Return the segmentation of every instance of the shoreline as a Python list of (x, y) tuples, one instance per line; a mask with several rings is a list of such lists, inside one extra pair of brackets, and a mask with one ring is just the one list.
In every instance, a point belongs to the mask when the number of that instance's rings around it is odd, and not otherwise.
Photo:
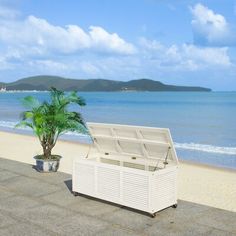
[[(179, 166), (178, 183), (178, 199), (184, 200), (196, 203), (226, 210), (236, 212), (236, 171), (229, 168), (216, 167), (199, 163), (195, 163), (191, 161), (184, 161), (180, 160)], [(42, 152), (41, 147), (36, 137), (29, 135), (0, 131), (0, 157), (33, 165), (35, 164), (34, 156)], [(71, 174), (73, 159), (78, 158), (85, 157), (90, 150), (91, 150), (88, 144), (75, 141), (59, 140), (55, 148), (54, 153), (60, 154), (63, 158), (61, 160), (59, 171)]]
[[(185, 160), (178, 156), (179, 162), (185, 164), (194, 165), (202, 167), (215, 169), (222, 170), (231, 171), (236, 172), (236, 168), (232, 168), (224, 166), (211, 165), (206, 163), (194, 161), (192, 160)], [(0, 129), (0, 134), (3, 133), (8, 133), (20, 135), (25, 136), (34, 137), (37, 141), (37, 137), (32, 133), (31, 134), (26, 131), (24, 132), (21, 131), (23, 130), (18, 131), (9, 129), (3, 130)], [(76, 141), (72, 139), (71, 140), (67, 139), (59, 139), (58, 141), (63, 143), (67, 143), (70, 144), (70, 143), (82, 145), (88, 145), (90, 144), (82, 141), (84, 140), (80, 140)]]
[(179, 159), (179, 162), (183, 164), (198, 166), (198, 167), (210, 169), (215, 170), (222, 171), (226, 171), (236, 173), (236, 168), (232, 168), (220, 166), (216, 166), (205, 163), (195, 162), (197, 161), (185, 160)]
[[(236, 172), (236, 168), (231, 168), (229, 167), (212, 165), (205, 163), (195, 161), (191, 160), (186, 160), (180, 159), (182, 158), (178, 156), (178, 159), (179, 163), (185, 164), (198, 166), (203, 168), (216, 169), (220, 171), (220, 170), (225, 171)], [(21, 133), (21, 131), (17, 132), (9, 130), (1, 130), (0, 128), (0, 136), (2, 132), (3, 133), (7, 133), (14, 134), (21, 136), (26, 136), (35, 138), (38, 141), (37, 137), (33, 134), (27, 133)], [(82, 145), (87, 147), (88, 148), (87, 146), (89, 146), (89, 143), (83, 142), (82, 140), (74, 141), (76, 140), (59, 139), (58, 142), (62, 143), (73, 144)]]

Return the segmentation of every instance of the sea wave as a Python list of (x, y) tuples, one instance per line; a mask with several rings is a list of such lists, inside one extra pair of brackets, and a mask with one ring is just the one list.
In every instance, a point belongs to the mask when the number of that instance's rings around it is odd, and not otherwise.
[(236, 147), (230, 147), (218, 146), (202, 144), (192, 143), (174, 143), (176, 149), (181, 149), (188, 150), (199, 151), (213, 153), (229, 155), (236, 155)]
[[(0, 127), (9, 128), (15, 128), (15, 127), (18, 123), (17, 122), (9, 121), (0, 121)], [(19, 128), (22, 129), (26, 129), (24, 128)]]
[[(192, 143), (174, 143), (175, 148), (181, 150), (199, 151), (204, 152), (220, 154), (229, 155), (236, 155), (236, 147), (231, 147), (217, 146), (204, 144)], [(14, 129), (17, 123), (18, 122), (10, 121), (0, 121), (0, 127)], [(85, 134), (82, 134), (74, 132), (67, 132), (65, 135), (69, 137), (70, 136), (75, 136), (79, 138), (77, 139), (90, 140), (89, 136)], [(20, 127), (16, 129), (25, 130), (30, 130), (29, 128)]]
[[(20, 122), (8, 121), (0, 121), (0, 127), (14, 129), (14, 128), (18, 130), (31, 130), (31, 128), (27, 127), (20, 127), (20, 126), (16, 128), (16, 125)], [(67, 132), (66, 131), (65, 135), (72, 136), (78, 136), (83, 138), (87, 138), (89, 137), (88, 135), (74, 132), (69, 132), (71, 131)]]
[(49, 91), (45, 90), (41, 91), (37, 90), (7, 90), (3, 93), (49, 93)]

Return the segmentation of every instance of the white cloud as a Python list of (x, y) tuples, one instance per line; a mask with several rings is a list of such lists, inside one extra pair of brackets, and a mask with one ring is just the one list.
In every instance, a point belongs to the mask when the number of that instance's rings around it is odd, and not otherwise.
[(5, 57), (0, 56), (0, 71), (7, 70), (11, 69), (12, 67), (10, 63), (9, 64)]
[(90, 37), (93, 47), (102, 50), (100, 51), (114, 52), (112, 51), (117, 52), (123, 54), (132, 54), (136, 52), (135, 48), (133, 45), (126, 42), (121, 38), (116, 33), (110, 34), (101, 27), (91, 26), (90, 27), (90, 31), (89, 33)]
[(208, 46), (231, 46), (236, 45), (236, 35), (230, 24), (228, 23), (223, 15), (215, 13), (214, 11), (203, 5), (199, 3), (192, 8), (190, 8), (193, 16), (192, 24), (194, 36), (194, 42), (197, 44)]
[(80, 63), (80, 66), (83, 71), (88, 75), (91, 76), (95, 76), (95, 77), (101, 74), (101, 72), (99, 68), (90, 62), (83, 61), (85, 62)]
[(1, 56), (0, 61), (0, 71), (11, 69), (20, 70), (25, 72), (27, 71), (31, 74), (36, 73), (60, 74), (75, 73), (77, 78), (79, 72), (85, 77), (87, 76), (92, 77), (111, 75), (116, 64), (112, 64), (114, 68), (110, 68), (110, 62), (114, 57), (123, 58), (131, 55), (137, 54), (137, 48), (132, 44), (127, 42), (116, 33), (110, 33), (101, 27), (96, 26), (92, 26), (86, 31), (77, 25), (58, 26), (50, 24), (47, 20), (35, 17), (31, 15), (23, 19), (17, 17), (17, 14), (13, 14), (14, 10), (12, 10), (12, 17), (7, 17), (7, 10), (3, 15), (5, 16), (0, 19), (0, 42), (1, 46), (0, 51)]
[(193, 16), (196, 18), (193, 20), (193, 24), (196, 23), (203, 25), (210, 24), (216, 30), (221, 31), (225, 31), (227, 28), (227, 23), (225, 19), (222, 15), (214, 13), (213, 11), (203, 5), (198, 3), (199, 4), (196, 4), (192, 10)]
[(168, 60), (172, 60), (170, 61), (177, 63), (182, 59), (182, 56), (179, 47), (176, 45), (172, 45), (168, 48), (167, 48), (165, 53)]
[[(161, 43), (157, 40), (149, 40), (143, 36), (135, 45), (127, 42), (116, 33), (110, 33), (100, 26), (91, 26), (86, 30), (77, 25), (57, 26), (50, 23), (46, 20), (33, 16), (29, 16), (24, 19), (17, 17), (17, 14), (12, 13), (11, 17), (7, 17), (7, 14), (1, 14), (5, 17), (0, 17), (0, 64), (1, 76), (5, 74), (15, 79), (25, 76), (37, 74), (50, 74), (78, 78), (101, 78), (125, 80), (143, 77), (154, 79), (179, 78), (184, 74), (203, 74), (218, 73), (218, 71), (230, 71), (233, 67), (232, 63), (228, 54), (228, 47), (214, 47), (210, 44), (216, 44), (216, 38), (220, 39), (220, 32), (225, 32), (229, 27), (225, 19), (201, 5), (199, 9), (193, 7), (192, 11), (196, 10), (193, 25), (204, 28), (208, 23), (211, 31), (201, 31), (203, 36), (210, 35), (205, 47), (191, 44), (172, 44), (168, 45)], [(201, 19), (196, 17), (201, 15)]]
[(139, 44), (142, 45), (140, 46), (146, 50), (150, 51), (154, 51), (152, 50), (156, 51), (163, 50), (164, 47), (163, 46), (161, 43), (155, 40), (149, 40), (143, 37), (141, 37), (139, 41)]
[(0, 18), (14, 19), (15, 18), (19, 16), (20, 14), (20, 12), (16, 10), (12, 9), (2, 5), (0, 5)]
[(16, 20), (0, 21), (0, 41), (16, 48), (19, 50), (22, 48), (28, 47), (28, 51), (32, 51), (32, 54), (36, 53), (39, 55), (48, 54), (52, 52), (65, 53), (67, 54), (76, 53), (81, 50), (87, 50), (96, 52), (111, 53), (125, 55), (132, 54), (136, 52), (135, 48), (132, 44), (128, 43), (117, 34), (115, 33), (111, 34), (102, 28), (100, 27), (91, 26), (87, 33), (83, 29), (76, 25), (68, 25), (64, 27), (52, 25), (44, 19), (41, 19), (34, 16), (28, 16), (24, 21)]
[(29, 61), (27, 64), (33, 68), (36, 68), (42, 70), (47, 70), (48, 72), (57, 73), (59, 72), (57, 71), (64, 71), (70, 69), (70, 67), (66, 64), (59, 62), (51, 60), (32, 60), (34, 61)]
[(200, 47), (195, 45), (189, 44), (176, 45), (174, 44), (170, 46), (166, 46), (155, 40), (149, 40), (142, 38), (140, 42), (144, 50), (145, 57), (149, 60), (155, 61), (157, 66), (158, 65), (161, 67), (167, 67), (172, 69), (185, 70), (192, 70), (203, 69), (216, 66), (219, 66), (223, 68), (231, 65), (230, 57), (228, 55), (228, 47), (222, 47), (221, 48), (215, 47)]
[(227, 67), (231, 65), (231, 63), (230, 59), (228, 55), (228, 48), (226, 47), (219, 48), (207, 47), (198, 47), (194, 45), (188, 45), (184, 44), (182, 47), (183, 53), (186, 58), (193, 60), (197, 62), (202, 66), (220, 66)]

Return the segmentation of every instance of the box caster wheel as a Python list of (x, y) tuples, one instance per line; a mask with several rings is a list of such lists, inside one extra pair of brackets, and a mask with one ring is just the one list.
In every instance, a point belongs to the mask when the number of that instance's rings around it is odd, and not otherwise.
[(152, 213), (151, 216), (153, 218), (157, 217), (156, 216), (156, 213)]
[(176, 204), (172, 205), (172, 208), (177, 208), (177, 206), (179, 205)]
[(73, 195), (76, 196), (80, 195), (78, 193), (73, 191)]

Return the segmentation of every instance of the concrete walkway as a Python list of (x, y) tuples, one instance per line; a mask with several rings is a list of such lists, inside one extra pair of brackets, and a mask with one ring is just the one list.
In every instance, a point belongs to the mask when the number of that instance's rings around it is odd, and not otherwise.
[(232, 236), (236, 236), (236, 213), (230, 212), (188, 202), (180, 201), (177, 209), (170, 208), (159, 212), (154, 219), (143, 213), (87, 197), (83, 196), (74, 197), (71, 193), (71, 176), (63, 173), (43, 174), (36, 172), (31, 165), (0, 158), (0, 235), (8, 236), (9, 235), (26, 236), (37, 235), (99, 235), (156, 235), (160, 236), (179, 235), (184, 236), (195, 235), (220, 236), (225, 235)]

